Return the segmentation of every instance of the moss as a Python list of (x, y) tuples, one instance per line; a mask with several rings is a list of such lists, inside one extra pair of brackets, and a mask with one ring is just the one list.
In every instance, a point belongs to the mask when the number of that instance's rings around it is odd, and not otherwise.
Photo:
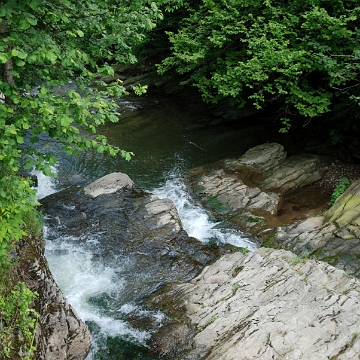
[(306, 243), (304, 247), (308, 253), (310, 253), (314, 250), (313, 249), (309, 242), (307, 243)]
[(236, 267), (234, 270), (234, 275), (232, 276), (235, 276), (244, 269), (244, 266), (239, 266), (241, 267)]
[[(326, 213), (325, 218), (326, 221), (338, 222), (340, 226), (347, 225), (353, 218), (351, 215), (357, 214), (359, 212), (354, 210), (359, 207), (360, 200), (360, 196), (356, 195), (349, 195), (344, 197), (341, 201), (336, 202)], [(347, 214), (351, 214), (350, 216)]]
[(268, 232), (267, 236), (264, 238), (262, 246), (265, 247), (269, 248), (280, 249), (281, 248), (279, 244), (276, 242), (275, 237), (277, 232), (276, 229), (272, 229), (272, 230)]
[(205, 187), (201, 185), (197, 185), (199, 186), (196, 186), (194, 192), (196, 193), (194, 194), (200, 195), (204, 194)]
[(326, 262), (331, 265), (335, 267), (338, 263), (339, 262), (339, 258), (335, 256), (323, 256), (316, 254), (316, 257), (320, 260), (324, 262)]
[(222, 213), (227, 212), (231, 210), (231, 206), (230, 205), (226, 203), (222, 203), (217, 197), (213, 197), (209, 196), (206, 199), (206, 205), (210, 208), (214, 210), (219, 213)]
[(253, 223), (257, 223), (263, 219), (259, 217), (256, 217), (248, 216), (246, 219), (247, 222)]

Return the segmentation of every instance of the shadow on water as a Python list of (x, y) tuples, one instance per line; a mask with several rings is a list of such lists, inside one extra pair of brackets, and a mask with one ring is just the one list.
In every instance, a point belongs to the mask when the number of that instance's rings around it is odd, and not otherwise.
[(75, 157), (61, 159), (61, 170), (58, 175), (63, 177), (66, 184), (66, 176), (70, 178), (76, 174), (82, 174), (89, 182), (110, 172), (118, 171), (126, 173), (134, 180), (136, 184), (144, 189), (151, 189), (157, 186), (164, 178), (164, 174), (170, 173), (177, 164), (181, 163), (184, 170), (217, 161), (227, 157), (238, 157), (251, 147), (266, 141), (269, 136), (268, 130), (264, 130), (263, 125), (244, 123), (244, 120), (231, 120), (216, 112), (214, 108), (202, 103), (198, 99), (192, 100), (183, 96), (160, 99), (151, 95), (145, 95), (141, 97), (131, 97), (124, 101), (119, 102), (120, 119), (118, 123), (103, 126), (100, 130), (108, 139), (111, 144), (125, 150), (136, 154), (129, 163), (120, 158), (97, 154), (90, 151), (84, 152)]

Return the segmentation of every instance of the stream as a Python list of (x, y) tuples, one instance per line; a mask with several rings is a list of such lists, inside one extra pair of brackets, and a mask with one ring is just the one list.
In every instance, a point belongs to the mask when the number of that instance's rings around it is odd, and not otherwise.
[[(188, 234), (203, 243), (213, 241), (256, 250), (256, 244), (237, 229), (225, 223), (214, 220), (209, 213), (193, 200), (182, 179), (187, 170), (202, 165), (211, 163), (227, 157), (237, 157), (242, 155), (247, 149), (264, 141), (268, 135), (255, 125), (244, 127), (231, 121), (224, 121), (209, 108), (197, 101), (176, 97), (160, 99), (156, 96), (146, 95), (140, 98), (134, 97), (119, 101), (119, 107), (122, 115), (118, 124), (111, 124), (103, 127), (100, 132), (107, 136), (110, 143), (126, 150), (134, 152), (135, 156), (130, 162), (89, 151), (70, 157), (66, 156), (54, 145), (49, 146), (59, 157), (58, 165), (52, 170), (57, 174), (57, 178), (49, 178), (38, 174), (38, 195), (39, 199), (72, 185), (83, 186), (100, 177), (113, 172), (127, 173), (137, 186), (162, 198), (170, 198), (176, 205), (184, 228)], [(125, 285), (139, 280), (146, 286), (146, 269), (138, 272), (132, 258), (123, 256), (104, 257), (98, 252), (96, 236), (83, 243), (72, 237), (59, 237), (55, 229), (47, 224), (44, 229), (47, 244), (45, 254), (54, 277), (60, 288), (78, 313), (81, 319), (86, 322), (92, 332), (93, 342), (91, 352), (86, 359), (155, 359), (149, 352), (145, 343), (152, 333), (134, 328), (125, 321), (127, 314), (136, 311), (137, 315), (152, 319), (155, 326), (160, 326), (165, 316), (161, 311), (150, 311), (141, 307), (136, 298), (132, 298), (124, 291)]]

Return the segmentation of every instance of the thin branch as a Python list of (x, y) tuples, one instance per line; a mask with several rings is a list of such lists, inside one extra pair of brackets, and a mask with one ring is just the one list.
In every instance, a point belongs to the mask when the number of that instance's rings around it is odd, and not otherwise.
[(357, 87), (360, 85), (360, 81), (358, 81), (357, 84), (353, 85), (343, 88), (339, 88), (332, 86), (331, 88), (336, 90), (343, 91), (347, 91), (352, 88)]

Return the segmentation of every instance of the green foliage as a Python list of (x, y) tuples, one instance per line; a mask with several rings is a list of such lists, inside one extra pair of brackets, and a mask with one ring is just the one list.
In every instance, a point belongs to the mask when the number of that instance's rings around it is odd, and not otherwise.
[[(24, 228), (25, 214), (29, 214), (36, 205), (34, 192), (27, 179), (18, 176), (19, 171), (35, 168), (43, 171), (45, 175), (51, 175), (51, 167), (57, 160), (53, 153), (47, 150), (47, 143), (41, 143), (41, 147), (34, 147), (47, 135), (48, 140), (60, 142), (64, 151), (69, 155), (85, 149), (96, 149), (98, 153), (108, 152), (111, 156), (120, 156), (127, 160), (131, 160), (132, 153), (110, 145), (104, 136), (97, 134), (97, 128), (108, 121), (117, 122), (118, 118), (116, 99), (126, 92), (120, 81), (107, 84), (99, 81), (100, 76), (114, 75), (114, 71), (110, 64), (114, 62), (130, 63), (136, 61), (131, 48), (145, 39), (145, 32), (155, 27), (156, 21), (162, 18), (162, 13), (152, 1), (89, 0), (81, 2), (75, 0), (57, 1), (32, 0), (28, 1), (9, 0), (5, 3), (0, 2), (0, 64), (3, 70), (0, 79), (0, 92), (5, 98), (0, 104), (0, 264), (4, 264), (11, 241), (20, 239), (28, 231)], [(146, 87), (136, 86), (135, 93), (145, 93)], [(69, 85), (69, 78), (74, 82)]]
[(241, 254), (245, 255), (251, 251), (247, 248), (249, 247), (239, 247), (241, 248), (237, 248), (237, 251), (243, 253)]
[(141, 95), (145, 93), (146, 93), (148, 86), (146, 85), (141, 86), (141, 84), (137, 84), (136, 86), (133, 86), (133, 90), (135, 94), (140, 96)]
[[(110, 145), (105, 137), (97, 133), (97, 128), (105, 123), (118, 121), (118, 107), (116, 100), (126, 92), (120, 81), (109, 83), (102, 82), (101, 77), (114, 75), (113, 64), (128, 64), (137, 61), (132, 48), (144, 40), (146, 35), (163, 16), (155, 2), (146, 0), (81, 0), (28, 0), (0, 0), (0, 206), (0, 267), (2, 278), (11, 265), (8, 254), (15, 242), (25, 236), (40, 236), (41, 220), (36, 214), (35, 192), (31, 187), (31, 182), (19, 174), (32, 168), (43, 171), (44, 175), (51, 175), (51, 167), (57, 160), (54, 154), (48, 151), (48, 143), (42, 140), (60, 142), (65, 153), (75, 155), (81, 150), (94, 149), (99, 153), (106, 152), (113, 156), (119, 156), (129, 161), (134, 153)], [(20, 330), (23, 340), (22, 348), (26, 358), (32, 358), (36, 315), (29, 307), (35, 295), (20, 282), (11, 292), (0, 296), (0, 357), (9, 357), (16, 335)], [(134, 90), (139, 94), (144, 93), (146, 88), (138, 85)], [(159, 1), (169, 7), (169, 1)], [(174, 3), (182, 5), (180, 0)]]
[(210, 324), (214, 322), (216, 322), (214, 321), (218, 318), (217, 317), (216, 315), (213, 315), (210, 320), (209, 323)]
[(333, 205), (338, 197), (345, 192), (346, 189), (351, 185), (351, 181), (347, 178), (341, 178), (338, 185), (333, 192), (331, 196), (330, 204)]
[(241, 288), (243, 285), (239, 284), (240, 283), (235, 283), (234, 285), (233, 283), (232, 290), (232, 295), (234, 296), (236, 294), (237, 290)]
[(295, 255), (293, 259), (292, 260), (291, 265), (295, 265), (297, 264), (306, 262), (307, 259), (308, 261), (309, 255), (310, 254), (305, 254), (307, 255), (301, 256)]
[(14, 241), (19, 239), (26, 235), (25, 226), (25, 220), (26, 216), (34, 211), (34, 208), (37, 204), (35, 200), (35, 193), (33, 189), (31, 189), (29, 180), (11, 173), (6, 173), (2, 165), (0, 165), (0, 240), (0, 264), (3, 268), (9, 266), (9, 262), (7, 254)]
[(36, 349), (34, 346), (34, 341), (39, 318), (38, 314), (32, 309), (30, 307), (37, 294), (28, 289), (23, 282), (19, 282), (9, 293), (0, 295), (0, 310), (1, 318), (0, 341), (0, 357), (4, 359), (10, 358), (12, 349), (21, 347), (23, 355), (22, 359), (34, 359), (34, 354)]
[(200, 8), (182, 20), (178, 31), (168, 32), (169, 39), (172, 45), (172, 55), (166, 58), (159, 66), (159, 72), (164, 73), (170, 69), (175, 69), (180, 74), (189, 74), (184, 82), (196, 86), (201, 91), (205, 100), (216, 103), (220, 100), (226, 98), (241, 107), (247, 102), (259, 109), (274, 102), (280, 103), (279, 117), (283, 123), (282, 132), (288, 131), (295, 115), (299, 115), (303, 118), (313, 118), (330, 111), (334, 103), (342, 96), (349, 98), (353, 96), (359, 83), (360, 60), (360, 8), (356, 1), (325, 0), (297, 0), (293, 1), (261, 0), (204, 0)]
[[(156, 20), (162, 18), (162, 14), (154, 3), (147, 2), (101, 1), (90, 0), (82, 2), (73, 1), (45, 2), (38, 0), (23, 2), (12, 0), (3, 5), (0, 17), (3, 26), (2, 43), (0, 50), (0, 62), (12, 67), (11, 74), (5, 72), (0, 82), (0, 90), (5, 96), (5, 102), (1, 103), (0, 133), (2, 140), (0, 147), (0, 159), (8, 170), (15, 173), (20, 168), (19, 159), (24, 157), (24, 168), (28, 169), (35, 165), (39, 169), (50, 175), (50, 166), (56, 162), (54, 155), (23, 146), (27, 138), (33, 144), (39, 141), (40, 136), (45, 132), (52, 138), (63, 143), (63, 149), (70, 155), (86, 148), (95, 148), (99, 153), (108, 152), (112, 155), (119, 155), (129, 159), (132, 154), (110, 146), (104, 137), (96, 134), (96, 128), (107, 121), (118, 122), (117, 104), (109, 96), (120, 96), (126, 92), (119, 81), (110, 84), (98, 83), (102, 88), (92, 86), (98, 73), (103, 76), (115, 74), (109, 62), (131, 63), (136, 60), (131, 50), (133, 45), (142, 41), (145, 36), (144, 32), (153, 28)], [(59, 91), (59, 85), (64, 86), (71, 78), (75, 84), (65, 91)], [(83, 131), (91, 133), (92, 137), (84, 136)], [(37, 96), (33, 96), (34, 88), (38, 88)]]

